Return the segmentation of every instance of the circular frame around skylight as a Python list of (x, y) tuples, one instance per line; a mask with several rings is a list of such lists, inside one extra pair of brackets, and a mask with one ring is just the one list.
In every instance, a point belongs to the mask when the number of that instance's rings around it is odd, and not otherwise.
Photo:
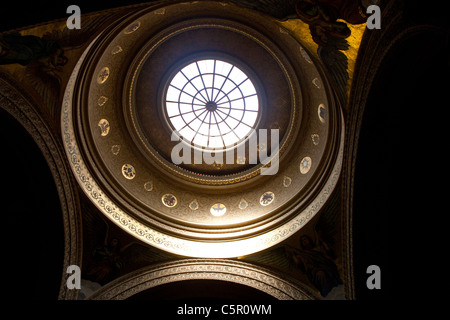
[(163, 96), (163, 112), (171, 131), (175, 132), (185, 142), (197, 148), (212, 149), (228, 149), (236, 146), (247, 138), (256, 127), (259, 121), (261, 113), (261, 100), (254, 82), (255, 80), (234, 63), (220, 57), (200, 58), (186, 62), (173, 71), (166, 85)]

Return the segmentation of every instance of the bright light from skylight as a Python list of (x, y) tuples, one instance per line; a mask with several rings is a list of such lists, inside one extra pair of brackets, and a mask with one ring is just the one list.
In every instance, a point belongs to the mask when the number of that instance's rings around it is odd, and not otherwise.
[(192, 142), (197, 146), (215, 149), (228, 148), (245, 138), (254, 127), (258, 117), (259, 103), (257, 92), (252, 82), (247, 75), (234, 65), (223, 61), (211, 59), (193, 62), (180, 70), (172, 79), (167, 90), (165, 105), (168, 118), (173, 128), (186, 140)]

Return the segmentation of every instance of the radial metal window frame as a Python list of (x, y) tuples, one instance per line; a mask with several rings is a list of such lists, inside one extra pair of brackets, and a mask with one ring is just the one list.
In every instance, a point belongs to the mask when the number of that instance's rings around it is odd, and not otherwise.
[(246, 140), (247, 136), (257, 127), (260, 121), (262, 112), (262, 100), (257, 79), (251, 71), (242, 64), (225, 57), (215, 56), (198, 57), (187, 60), (177, 65), (168, 78), (162, 98), (163, 112), (167, 123), (171, 131), (176, 133), (185, 142), (196, 148), (215, 150), (227, 150), (235, 147)]

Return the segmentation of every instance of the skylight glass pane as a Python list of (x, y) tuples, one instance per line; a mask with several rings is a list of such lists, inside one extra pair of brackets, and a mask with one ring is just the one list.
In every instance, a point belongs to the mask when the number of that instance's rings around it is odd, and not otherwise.
[(210, 137), (220, 137), (221, 134), (217, 125), (216, 123), (215, 125), (214, 119), (212, 119), (213, 123), (211, 126), (210, 131)]
[[(229, 127), (225, 121), (222, 121), (223, 122), (218, 122), (218, 126), (222, 134), (223, 135), (224, 135), (230, 132), (231, 131), (230, 126)], [(220, 121), (222, 120), (218, 120)]]
[(195, 134), (195, 132), (188, 127), (185, 128), (179, 131), (180, 136), (182, 136), (184, 140), (188, 141), (188, 142), (192, 141), (193, 138)]
[(250, 110), (254, 110), (257, 111), (259, 107), (259, 104), (257, 96), (250, 96), (252, 97), (245, 98), (246, 109)]
[(207, 74), (203, 76), (204, 83), (207, 90), (206, 90), (209, 100), (213, 100), (212, 94), (213, 88), (213, 82), (214, 78), (212, 74)]
[(232, 91), (230, 91), (227, 95), (230, 100), (235, 100), (241, 98), (242, 98), (242, 94), (241, 91), (237, 88), (239, 87), (234, 87)]
[[(200, 126), (202, 120), (200, 120), (197, 118), (192, 121), (193, 122), (188, 122), (189, 127), (196, 132)], [(203, 120), (204, 114), (200, 117), (202, 117)]]
[(197, 91), (196, 96), (198, 98), (206, 103), (208, 100), (208, 98), (205, 91), (206, 90), (203, 84), (203, 82), (201, 78), (199, 77), (195, 77), (197, 78), (192, 79), (191, 84), (195, 87)]
[(179, 115), (178, 104), (179, 103), (175, 103), (167, 102), (166, 104), (166, 108), (168, 116), (170, 117), (174, 116)]
[(197, 114), (203, 113), (201, 112), (204, 111), (205, 107), (204, 104), (201, 104), (196, 101), (195, 100), (193, 106), (192, 104), (192, 108), (196, 113)]
[(240, 124), (234, 129), (234, 132), (238, 135), (240, 139), (244, 138), (245, 136), (249, 131), (247, 126)]
[(247, 78), (246, 74), (244, 73), (239, 69), (235, 67), (232, 71), (229, 78), (234, 80), (233, 81), (238, 85), (242, 82)]
[(183, 114), (182, 116), (184, 120), (187, 123), (191, 122), (192, 120), (196, 118), (196, 117), (195, 113), (191, 110), (192, 111)]
[(230, 133), (223, 135), (222, 137), (224, 141), (227, 146), (232, 145), (238, 141), (239, 141), (237, 137), (234, 133), (230, 132)]
[(201, 60), (203, 61), (198, 61), (198, 64), (201, 74), (206, 74), (211, 73), (211, 75), (214, 71), (214, 61), (216, 60)]
[[(203, 123), (198, 130), (198, 133), (203, 135), (208, 136), (209, 130), (208, 132), (209, 128), (209, 124), (207, 123)], [(208, 121), (207, 119), (206, 121)]]
[(177, 102), (179, 98), (180, 92), (179, 90), (174, 88), (175, 87), (169, 86), (167, 90), (166, 102), (167, 101)]
[(193, 111), (192, 110), (192, 109), (190, 105), (188, 104), (179, 104), (179, 108), (178, 106), (179, 114), (180, 112), (184, 119), (185, 118), (184, 114), (187, 112)]
[[(224, 85), (222, 89), (222, 90), (227, 96), (233, 89), (233, 92), (236, 87), (236, 84), (233, 82), (229, 80), (227, 80)], [(219, 102), (219, 100), (216, 101)]]
[(230, 117), (228, 117), (223, 121), (227, 121), (225, 122), (234, 130), (239, 123), (239, 121), (234, 119)]
[(240, 88), (244, 94), (244, 96), (253, 95), (251, 94), (256, 94), (256, 91), (254, 86), (251, 81), (244, 81), (240, 86)]
[(189, 80), (200, 74), (199, 73), (198, 70), (195, 64), (195, 63), (187, 66), (181, 70), (182, 74), (184, 74)]
[(258, 114), (255, 112), (246, 112), (244, 116), (242, 121), (246, 124), (252, 127), (253, 127), (256, 122)]
[(222, 75), (225, 77), (227, 77), (230, 71), (233, 67), (231, 64), (221, 61), (217, 60), (216, 63), (216, 74)]
[(217, 90), (214, 96), (216, 98), (214, 99), (217, 103), (219, 105), (228, 101), (228, 99), (226, 97), (225, 93), (222, 91), (218, 91), (217, 93)]
[(179, 101), (188, 104), (192, 103), (193, 97), (188, 94), (184, 92), (182, 92), (179, 98)]
[(173, 86), (179, 89), (183, 88), (186, 83), (188, 82), (186, 78), (180, 73), (178, 73), (173, 79), (171, 82), (172, 86)]
[(208, 137), (203, 135), (197, 134), (194, 139), (193, 141), (194, 143), (195, 144), (202, 147), (207, 147)]
[[(231, 102), (231, 108), (235, 109), (239, 109), (244, 110), (244, 99), (242, 98), (240, 98)], [(228, 106), (229, 108), (229, 104), (225, 104), (222, 106)]]
[(234, 110), (232, 109), (230, 113), (230, 117), (231, 116), (239, 121), (239, 122), (243, 122), (243, 121), (245, 117), (244, 111), (240, 110)]
[(210, 137), (209, 144), (208, 146), (211, 148), (223, 148), (224, 144), (223, 146), (222, 138), (220, 137)]
[(198, 92), (197, 90), (191, 83), (187, 83), (183, 88), (182, 86), (182, 90), (187, 93), (193, 96), (196, 96), (194, 95)]
[(216, 94), (214, 95), (218, 95), (217, 94), (222, 87), (222, 86), (224, 82), (227, 78), (224, 76), (216, 74), (214, 78), (214, 86)]
[(181, 116), (177, 116), (172, 118), (171, 117), (171, 121), (175, 128), (175, 130), (180, 131), (180, 129), (184, 126), (184, 122), (182, 117)]

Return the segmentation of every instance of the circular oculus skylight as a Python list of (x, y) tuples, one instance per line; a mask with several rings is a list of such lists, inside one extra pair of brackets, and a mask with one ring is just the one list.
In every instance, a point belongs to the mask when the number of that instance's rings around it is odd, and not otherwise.
[(183, 68), (170, 80), (165, 99), (166, 114), (173, 130), (186, 141), (198, 147), (213, 149), (224, 149), (229, 148), (244, 140), (255, 127), (259, 113), (259, 100), (255, 87), (250, 79), (244, 72), (234, 65), (220, 60), (212, 59), (194, 61)]

